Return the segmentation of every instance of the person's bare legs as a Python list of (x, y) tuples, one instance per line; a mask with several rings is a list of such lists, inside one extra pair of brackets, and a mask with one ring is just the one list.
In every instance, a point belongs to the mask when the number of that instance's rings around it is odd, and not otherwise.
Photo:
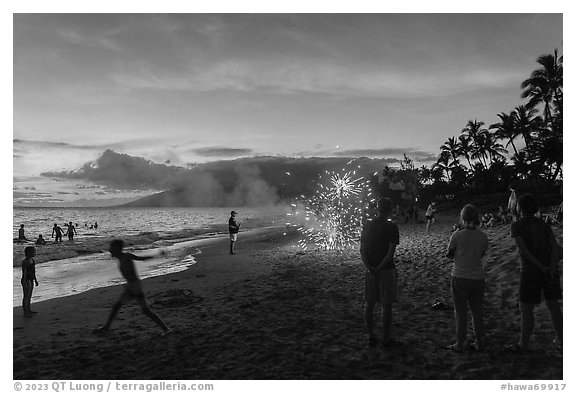
[(22, 305), (23, 311), (25, 316), (31, 316), (32, 314), (30, 307), (31, 300), (33, 289), (33, 283), (31, 282), (27, 282), (27, 284), (23, 286), (23, 298)]
[(166, 334), (167, 334), (171, 332), (171, 331), (162, 319), (155, 313), (151, 310), (147, 301), (145, 298), (139, 298), (138, 300), (142, 310), (144, 314), (150, 318), (157, 324), (161, 327), (165, 335)]
[(385, 345), (391, 342), (390, 337), (392, 317), (392, 304), (383, 304), (382, 307), (382, 343)]
[(520, 303), (521, 313), (521, 333), (520, 340), (518, 344), (520, 348), (524, 349), (528, 348), (530, 339), (534, 326), (534, 305), (529, 303)]
[(556, 341), (561, 349), (563, 345), (563, 315), (560, 306), (559, 302), (555, 300), (547, 300), (546, 305), (549, 311), (551, 318), (552, 323), (556, 334)]
[(377, 341), (374, 332), (374, 309), (375, 303), (373, 302), (366, 302), (365, 305), (365, 320), (369, 338), (369, 343), (371, 346), (376, 344)]
[(481, 283), (482, 286), (477, 289), (476, 288), (471, 292), (469, 300), (469, 304), (472, 316), (472, 320), (475, 338), (475, 348), (480, 351), (484, 349), (484, 332), (483, 311), (484, 283)]

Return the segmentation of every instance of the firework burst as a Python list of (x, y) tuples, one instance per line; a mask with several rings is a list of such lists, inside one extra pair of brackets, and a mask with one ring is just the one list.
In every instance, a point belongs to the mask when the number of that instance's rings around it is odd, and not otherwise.
[[(300, 204), (303, 208), (304, 224), (298, 226), (298, 230), (304, 235), (299, 244), (303, 249), (307, 249), (310, 244), (314, 244), (317, 248), (342, 250), (357, 244), (360, 234), (361, 226), (367, 214), (368, 205), (373, 202), (369, 185), (367, 180), (356, 174), (356, 170), (348, 170), (344, 169), (340, 172), (327, 171), (320, 177), (318, 189), (311, 198), (306, 199), (302, 196)], [(297, 205), (293, 204), (293, 215), (297, 215)]]

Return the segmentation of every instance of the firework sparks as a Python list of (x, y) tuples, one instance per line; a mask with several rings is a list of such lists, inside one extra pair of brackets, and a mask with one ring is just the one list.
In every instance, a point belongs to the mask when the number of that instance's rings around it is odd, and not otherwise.
[[(356, 171), (350, 171), (342, 170), (341, 173), (327, 172), (320, 177), (319, 186), (314, 195), (308, 199), (303, 198), (301, 202), (305, 222), (297, 227), (303, 236), (299, 243), (300, 247), (306, 250), (311, 242), (318, 248), (343, 250), (357, 244), (360, 234), (360, 229), (368, 210), (368, 205), (373, 202), (368, 181), (362, 177), (356, 175)], [(293, 211), (290, 215), (294, 216), (299, 214), (295, 204), (291, 204)]]

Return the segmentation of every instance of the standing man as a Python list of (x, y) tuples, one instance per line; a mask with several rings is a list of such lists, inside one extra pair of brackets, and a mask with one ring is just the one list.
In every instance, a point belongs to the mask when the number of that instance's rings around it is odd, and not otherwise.
[(58, 224), (56, 222), (53, 227), (52, 233), (51, 237), (55, 237), (53, 236), (56, 235), (55, 241), (56, 243), (60, 241), (61, 243), (62, 241), (62, 239), (63, 231), (60, 226), (56, 225)]
[(401, 344), (390, 339), (392, 311), (392, 303), (397, 302), (397, 272), (394, 261), (394, 255), (396, 247), (399, 243), (399, 233), (398, 226), (389, 219), (392, 209), (392, 201), (388, 198), (379, 198), (378, 203), (378, 213), (377, 217), (366, 222), (361, 234), (361, 242), (360, 251), (363, 262), (366, 268), (365, 281), (365, 318), (368, 331), (370, 347), (375, 347), (378, 341), (374, 333), (374, 322), (373, 311), (376, 303), (380, 303), (382, 310), (382, 345), (388, 347)]
[(240, 227), (240, 224), (237, 223), (235, 218), (237, 213), (235, 211), (231, 211), (231, 216), (229, 220), (229, 224), (230, 244), (230, 254), (235, 254), (234, 247), (235, 249), (235, 243), (237, 240)]
[(67, 233), (69, 240), (69, 241), (73, 241), (74, 235), (77, 234), (77, 233), (74, 226), (71, 221), (70, 221), (67, 227)]

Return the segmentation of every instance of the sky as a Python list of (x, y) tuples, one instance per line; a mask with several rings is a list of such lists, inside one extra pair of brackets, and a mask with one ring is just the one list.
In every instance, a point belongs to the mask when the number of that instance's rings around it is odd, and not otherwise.
[(384, 14), (162, 14), (49, 14), (16, 13), (13, 17), (13, 203), (46, 204), (138, 197), (152, 190), (113, 191), (106, 187), (86, 182), (56, 179), (40, 175), (47, 172), (74, 171), (101, 156), (107, 149), (161, 163), (182, 166), (187, 164), (254, 156), (330, 157), (335, 156), (390, 158), (406, 153), (419, 164), (430, 165), (447, 138), (458, 135), (469, 120), (480, 120), (488, 125), (498, 122), (497, 113), (509, 112), (522, 103), (520, 84), (538, 67), (537, 57), (558, 50), (563, 53), (563, 14)]

